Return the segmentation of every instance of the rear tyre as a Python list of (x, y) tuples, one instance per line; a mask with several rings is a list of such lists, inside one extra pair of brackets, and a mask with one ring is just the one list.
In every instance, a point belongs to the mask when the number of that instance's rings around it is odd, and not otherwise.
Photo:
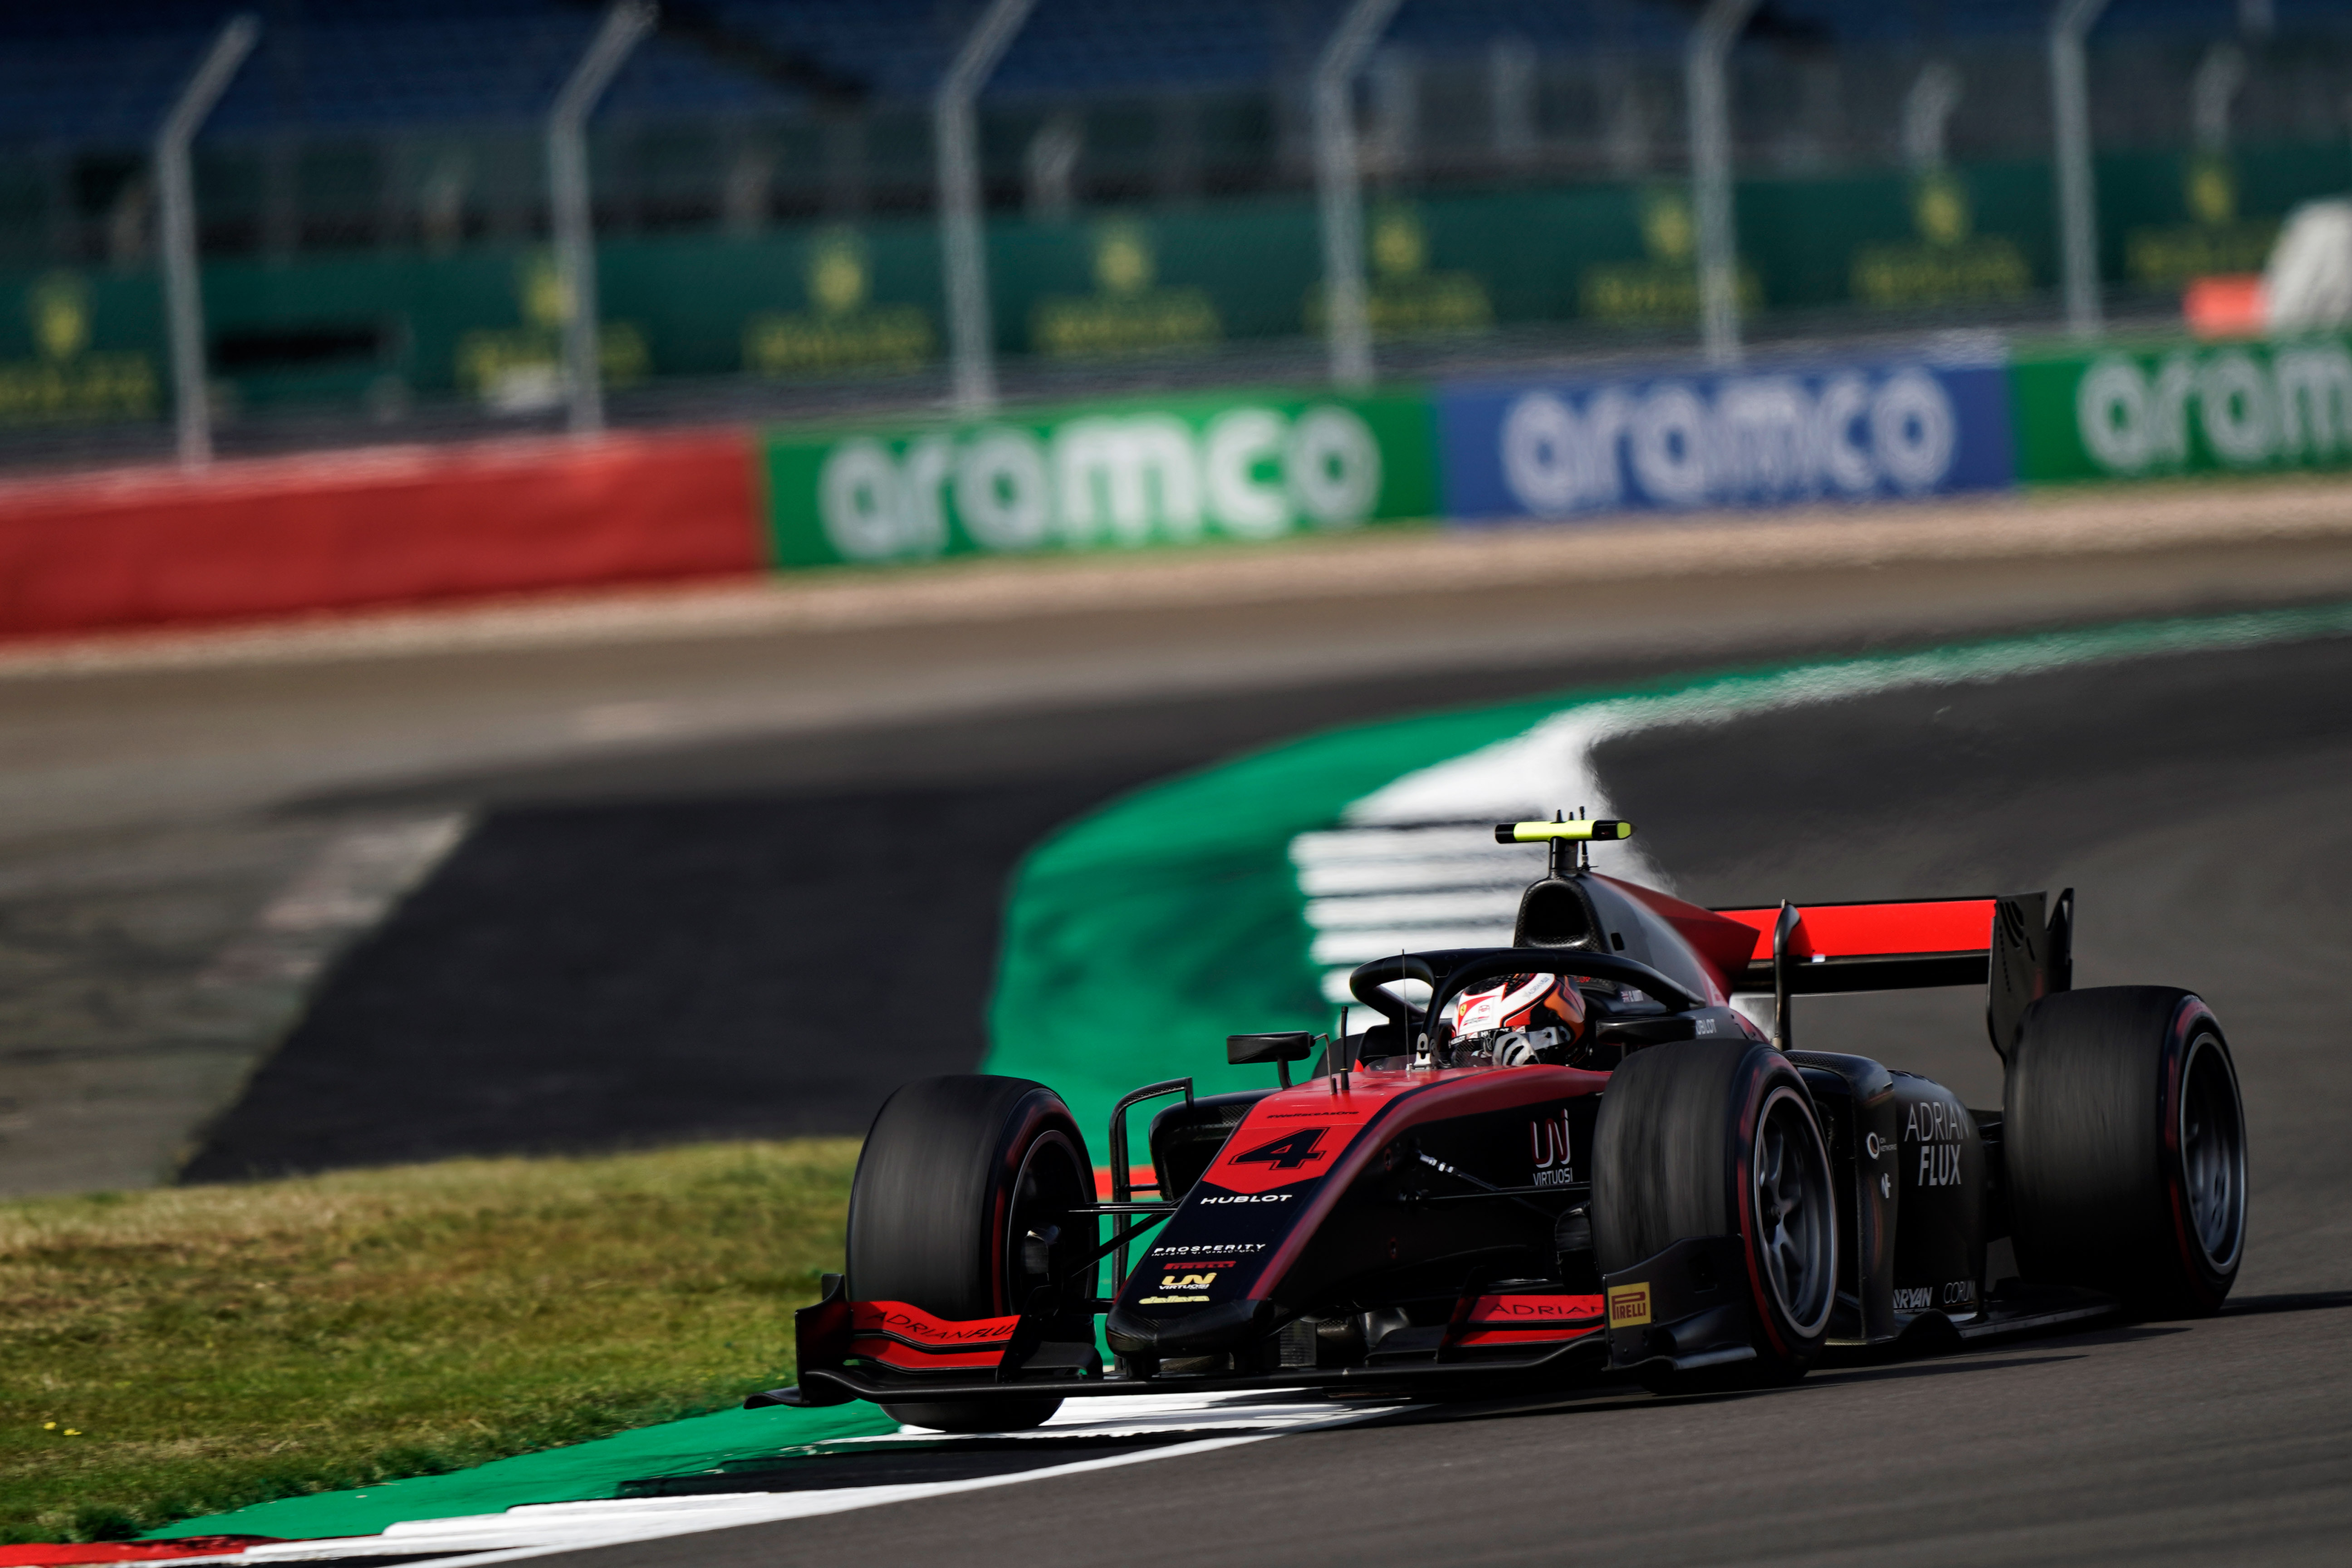
[(2243, 1248), (2247, 1187), (2242, 1108), (2231, 1053), (2212, 1013), (2197, 995), (2174, 988), (2133, 986), (2064, 992), (2040, 1000), (2026, 1013), (2008, 1067), (2002, 1138), (2010, 1185), (2014, 1249), (2026, 1279), (2089, 1287), (2116, 1295), (2134, 1314), (2150, 1317), (2209, 1315), (2218, 1310), (2235, 1280)]
[[(961, 1075), (919, 1079), (901, 1087), (883, 1106), (868, 1133), (854, 1179), (847, 1226), (847, 1288), (852, 1300), (903, 1301), (943, 1319), (966, 1320), (1009, 1316), (1031, 1308), (1040, 1290), (1053, 1290), (1074, 1337), (1090, 1336), (1093, 1272), (1084, 1261), (1096, 1244), (1094, 1220), (1069, 1211), (1094, 1199), (1093, 1172), (1082, 1136), (1061, 1099), (1040, 1083), (1007, 1078)], [(1032, 1428), (1049, 1418), (1063, 1401), (1052, 1397), (1020, 1401), (892, 1401), (885, 1412), (906, 1424), (959, 1432)]]
[(1801, 1377), (1822, 1351), (1836, 1299), (1837, 1234), (1826, 1147), (1808, 1091), (1787, 1058), (1761, 1044), (1732, 1040), (1664, 1044), (1639, 1051), (1612, 1073), (1596, 1125), (1592, 1220), (1597, 1266), (1605, 1274), (1631, 1268), (1685, 1237), (1735, 1235), (1741, 1238), (1756, 1361), (1718, 1373), (1644, 1373), (1643, 1383), (1660, 1392), (1679, 1392), (1731, 1383), (1787, 1382)]

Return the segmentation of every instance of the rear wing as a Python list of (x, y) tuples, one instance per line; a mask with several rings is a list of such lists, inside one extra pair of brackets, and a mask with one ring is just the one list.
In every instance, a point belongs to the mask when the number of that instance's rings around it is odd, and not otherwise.
[(2068, 888), (2052, 900), (2045, 892), (1916, 901), (1794, 905), (1712, 911), (1755, 931), (1758, 938), (1742, 971), (1730, 978), (1733, 992), (1774, 994), (1785, 1047), (1789, 998), (1800, 995), (1974, 984), (1988, 986), (1988, 1024), (1995, 1048), (2006, 1058), (2024, 1010), (2042, 996), (2071, 988), (2074, 891)]

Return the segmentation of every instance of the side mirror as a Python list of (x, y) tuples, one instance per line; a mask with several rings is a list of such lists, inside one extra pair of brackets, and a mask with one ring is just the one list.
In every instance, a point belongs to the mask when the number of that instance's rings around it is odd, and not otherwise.
[(1307, 1058), (1314, 1051), (1316, 1036), (1304, 1031), (1232, 1035), (1227, 1037), (1228, 1065), (1241, 1066), (1270, 1061), (1276, 1063), (1282, 1088), (1291, 1087), (1288, 1063)]

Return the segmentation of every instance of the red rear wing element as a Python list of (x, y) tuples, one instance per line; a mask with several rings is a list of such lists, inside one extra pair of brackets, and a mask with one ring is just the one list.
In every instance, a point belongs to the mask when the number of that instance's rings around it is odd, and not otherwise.
[[(2071, 988), (2074, 891), (2068, 888), (2053, 899), (2042, 892), (1937, 900), (1795, 906), (1796, 922), (1785, 943), (1787, 995), (1970, 984), (1988, 986), (1988, 1026), (1995, 1049), (2006, 1058), (2016, 1039), (2025, 1011), (2039, 998)], [(1719, 920), (1752, 929), (1757, 939), (1730, 990), (1777, 994), (1774, 942), (1782, 908), (1717, 910)], [(1775, 1043), (1788, 1037), (1784, 1018)]]
[[(1988, 897), (1902, 902), (1800, 905), (1799, 922), (1790, 940), (1791, 994), (1827, 994), (1987, 983), (1997, 899)], [(1779, 908), (1719, 910), (1716, 913), (1755, 930), (1758, 938), (1742, 973), (1734, 978), (1734, 990), (1761, 992), (1773, 991), (1773, 930)]]

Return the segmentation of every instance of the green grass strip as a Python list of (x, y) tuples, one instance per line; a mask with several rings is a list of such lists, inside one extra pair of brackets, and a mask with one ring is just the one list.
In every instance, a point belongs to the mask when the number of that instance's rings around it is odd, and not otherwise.
[[(302, 1535), (377, 1530), (391, 1521), (591, 1494), (659, 1454), (805, 1439), (741, 1411), (705, 1415), (792, 1377), (792, 1311), (814, 1299), (820, 1271), (838, 1268), (855, 1140), (709, 1145), (593, 1159), (475, 1160), (284, 1181), (0, 1204), (0, 1541), (113, 1540), (232, 1509), (246, 1512), (177, 1525), (177, 1532)], [(631, 1431), (688, 1415), (706, 1418), (673, 1438)], [(447, 1473), (534, 1452), (516, 1468)]]

